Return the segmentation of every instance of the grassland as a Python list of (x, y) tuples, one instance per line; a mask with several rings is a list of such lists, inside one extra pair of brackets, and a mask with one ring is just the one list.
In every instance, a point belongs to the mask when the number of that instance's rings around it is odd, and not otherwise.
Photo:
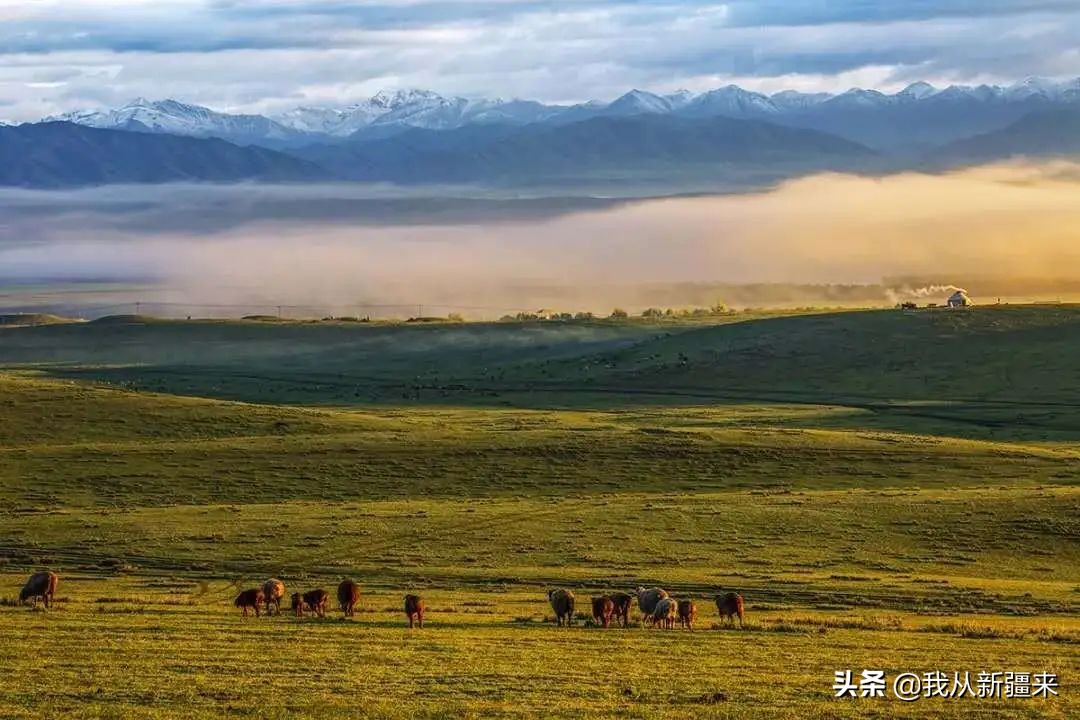
[[(110, 322), (0, 329), (0, 596), (13, 597), (28, 570), (49, 565), (63, 573), (62, 600), (50, 613), (0, 606), (0, 717), (36, 717), (41, 701), (72, 717), (490, 717), (1076, 717), (1080, 662), (1080, 507), (1076, 356), (1078, 308), (1017, 306), (964, 313), (854, 313), (786, 318), (736, 317), (722, 326), (609, 323), (392, 327), (322, 324)], [(830, 695), (834, 669), (1058, 672), (1062, 696), (1047, 700), (835, 700)], [(552, 627), (542, 590), (555, 584), (575, 588), (581, 608), (590, 592), (657, 583), (700, 604), (699, 629), (692, 633)], [(241, 619), (229, 603), (236, 587), (281, 575), (291, 588), (329, 587), (349, 575), (365, 588), (356, 620)], [(723, 628), (708, 598), (719, 589), (738, 589), (748, 600), (746, 629)], [(421, 591), (434, 609), (423, 633), (405, 630), (398, 604), (409, 590)]]

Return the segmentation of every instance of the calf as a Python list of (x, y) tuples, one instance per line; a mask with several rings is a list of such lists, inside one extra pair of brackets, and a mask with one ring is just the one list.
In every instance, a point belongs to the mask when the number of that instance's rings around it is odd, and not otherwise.
[(677, 609), (680, 625), (685, 629), (692, 630), (693, 621), (695, 620), (697, 612), (696, 606), (692, 600), (679, 600)]
[(629, 593), (617, 592), (609, 596), (613, 603), (614, 607), (614, 616), (622, 625), (625, 628), (629, 626), (629, 615), (632, 603), (632, 597)]
[(673, 629), (675, 624), (678, 608), (677, 602), (673, 599), (669, 597), (663, 597), (657, 603), (651, 617), (651, 621), (654, 627), (658, 625), (666, 629)]
[(608, 628), (610, 624), (611, 618), (615, 611), (615, 605), (610, 596), (591, 597), (593, 619), (595, 624), (604, 628)]
[(264, 602), (264, 596), (262, 588), (256, 588), (241, 591), (233, 603), (236, 607), (242, 609), (242, 615), (246, 618), (249, 609), (253, 609), (256, 617), (260, 616), (260, 609)]
[(325, 617), (325, 610), (328, 603), (329, 595), (324, 589), (319, 588), (302, 594), (296, 592), (292, 596), (292, 608), (296, 617), (302, 617), (305, 608), (315, 613), (317, 617)]

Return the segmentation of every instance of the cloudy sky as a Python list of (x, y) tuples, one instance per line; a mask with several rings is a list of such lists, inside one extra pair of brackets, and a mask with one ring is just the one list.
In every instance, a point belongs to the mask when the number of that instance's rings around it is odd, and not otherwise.
[(937, 83), (1006, 83), (1029, 76), (1064, 78), (1080, 75), (1080, 2), (1069, 0), (739, 0), (723, 3), (700, 0), (163, 0), (0, 0), (0, 120), (30, 120), (59, 111), (119, 104), (136, 97), (170, 97), (226, 110), (268, 112), (306, 104), (343, 104), (385, 88), (419, 87), (469, 96), (522, 97), (562, 102), (612, 98), (633, 87), (658, 91), (707, 89), (731, 82), (762, 91), (786, 89), (839, 91), (855, 86), (897, 89), (918, 78)]

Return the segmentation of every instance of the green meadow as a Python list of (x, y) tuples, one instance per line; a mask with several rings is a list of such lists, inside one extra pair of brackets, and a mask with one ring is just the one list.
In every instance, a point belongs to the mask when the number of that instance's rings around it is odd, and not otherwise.
[[(0, 330), (0, 717), (185, 718), (236, 717), (1017, 718), (1072, 718), (1080, 712), (1080, 309), (1058, 304), (908, 312), (742, 313), (702, 320), (422, 324), (178, 321), (131, 317)], [(833, 698), (835, 670), (902, 672), (1056, 672), (1056, 697), (924, 699)], [(289, 593), (356, 579), (364, 590), (356, 618), (241, 617), (232, 597), (272, 575), (284, 579)], [(657, 584), (699, 606), (695, 630), (596, 628), (588, 617), (590, 595)], [(61, 573), (59, 602), (49, 611), (15, 603), (27, 573), (45, 567)], [(579, 618), (571, 628), (556, 628), (544, 591), (557, 585), (575, 590)], [(748, 620), (743, 628), (722, 623), (711, 597), (733, 589), (745, 597)], [(430, 609), (425, 629), (408, 631), (400, 604), (406, 591), (423, 594)]]

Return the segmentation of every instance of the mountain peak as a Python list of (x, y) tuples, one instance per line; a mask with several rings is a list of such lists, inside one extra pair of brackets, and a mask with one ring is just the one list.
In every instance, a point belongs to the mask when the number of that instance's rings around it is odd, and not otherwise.
[(371, 104), (382, 107), (396, 108), (404, 105), (427, 101), (440, 101), (445, 99), (440, 95), (432, 91), (411, 88), (392, 90), (381, 90), (370, 99)]
[(920, 100), (937, 93), (939, 91), (932, 85), (924, 81), (918, 81), (908, 85), (898, 95), (904, 96)]
[(671, 105), (669, 101), (655, 94), (637, 89), (633, 89), (612, 102), (607, 108), (611, 111), (623, 111), (637, 113), (664, 113), (671, 111)]

